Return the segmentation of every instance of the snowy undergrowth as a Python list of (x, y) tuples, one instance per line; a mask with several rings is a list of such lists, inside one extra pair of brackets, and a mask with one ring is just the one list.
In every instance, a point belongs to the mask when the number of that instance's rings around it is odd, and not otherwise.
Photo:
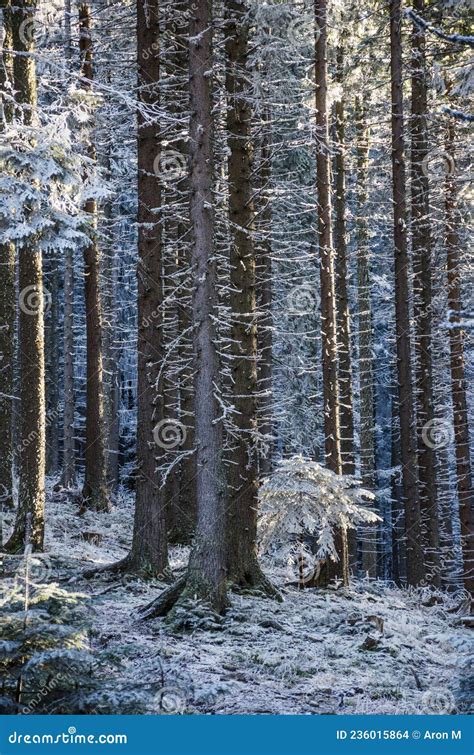
[[(141, 623), (135, 619), (136, 609), (153, 599), (165, 585), (158, 582), (147, 583), (131, 578), (105, 574), (87, 582), (80, 573), (92, 563), (109, 563), (125, 555), (131, 538), (133, 503), (130, 496), (119, 496), (112, 514), (87, 513), (79, 518), (73, 497), (48, 491), (46, 553), (41, 558), (43, 575), (67, 588), (90, 593), (94, 610), (92, 617), (94, 644), (124, 658), (117, 681), (147, 695), (149, 713), (269, 713), (294, 714), (345, 713), (439, 713), (466, 712), (469, 694), (459, 695), (459, 688), (469, 689), (467, 670), (472, 659), (472, 630), (462, 626), (446, 601), (428, 606), (421, 591), (410, 592), (376, 583), (358, 581), (348, 590), (302, 590), (286, 586), (287, 572), (265, 562), (265, 571), (283, 591), (284, 603), (253, 597), (233, 594), (232, 605), (220, 630), (173, 635), (162, 620)], [(187, 549), (177, 548), (171, 551), (171, 566), (178, 574), (186, 565)]]

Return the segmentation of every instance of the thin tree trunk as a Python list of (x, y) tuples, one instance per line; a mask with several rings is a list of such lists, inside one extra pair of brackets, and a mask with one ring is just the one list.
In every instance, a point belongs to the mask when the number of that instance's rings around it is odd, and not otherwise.
[[(335, 175), (334, 228), (337, 335), (339, 367), (338, 375), (341, 460), (341, 469), (343, 474), (353, 475), (355, 470), (354, 433), (351, 346), (351, 333), (347, 275), (346, 187), (345, 172), (345, 107), (343, 93), (334, 103), (335, 121), (334, 125), (335, 141), (334, 168)], [(337, 49), (337, 64), (336, 81), (342, 89), (344, 82), (344, 49), (341, 45)]]
[[(0, 296), (0, 465), (0, 511), (13, 508), (13, 404), (14, 382), (13, 367), (15, 348), (15, 313), (16, 309), (15, 294), (15, 247), (13, 242), (0, 243), (0, 274), (2, 282), (2, 288)], [(0, 62), (0, 91), (2, 110), (0, 116), (0, 134), (12, 120), (13, 109), (8, 97), (12, 97), (13, 74), (13, 62), (11, 54), (4, 51), (13, 48), (12, 20), (10, 3), (3, 8), (3, 45), (4, 49)], [(2, 534), (0, 530), (0, 544), (2, 541)]]
[(258, 398), (259, 432), (264, 438), (265, 452), (260, 454), (259, 463), (259, 472), (262, 477), (268, 476), (272, 470), (274, 442), (273, 404), (273, 326), (272, 303), (273, 296), (272, 285), (272, 253), (271, 230), (272, 222), (271, 199), (271, 175), (272, 161), (271, 138), (271, 116), (267, 105), (263, 113), (262, 135), (259, 172), (260, 191), (258, 197), (255, 252), (256, 258), (256, 293), (259, 316), (257, 333), (259, 358), (257, 366), (258, 370)]
[[(452, 399), (457, 481), (465, 589), (474, 597), (474, 525), (472, 476), (466, 390), (466, 382), (464, 364), (464, 334), (461, 323), (461, 285), (462, 275), (459, 254), (460, 241), (458, 227), (459, 219), (457, 205), (456, 178), (452, 175), (446, 175), (446, 194), (445, 198), (448, 295), (451, 387)], [(454, 164), (455, 150), (455, 128), (452, 120), (447, 127), (446, 150)]]
[(395, 266), (395, 294), (397, 361), (399, 396), (400, 434), (403, 493), (405, 512), (405, 528), (407, 563), (407, 581), (409, 585), (416, 585), (424, 578), (423, 551), (421, 545), (421, 529), (418, 487), (414, 406), (410, 328), (410, 302), (409, 283), (410, 263), (407, 240), (406, 186), (405, 165), (402, 72), (401, 17), (400, 0), (390, 0), (391, 77), (392, 127), (392, 152)]
[[(87, 359), (85, 478), (82, 495), (84, 507), (100, 510), (109, 510), (110, 506), (108, 497), (106, 473), (104, 397), (103, 392), (103, 328), (100, 287), (100, 254), (97, 239), (97, 208), (95, 199), (86, 199), (84, 209), (90, 218), (90, 242), (84, 250), (84, 288), (85, 294)], [(91, 25), (91, 14), (89, 5), (83, 4), (79, 8), (79, 19), (82, 87), (87, 90), (91, 90), (93, 77)], [(95, 149), (91, 136), (88, 145), (88, 157), (95, 162)]]
[[(361, 97), (357, 97), (355, 103), (355, 116), (357, 143), (357, 182), (356, 186), (357, 216), (356, 236), (357, 240), (357, 276), (358, 310), (359, 378), (359, 402), (360, 424), (359, 434), (360, 450), (360, 471), (363, 485), (370, 490), (375, 490), (376, 483), (375, 474), (375, 443), (374, 380), (373, 367), (371, 286), (369, 254), (368, 199), (369, 131), (367, 124), (367, 114)], [(369, 526), (362, 527), (362, 571), (374, 579), (377, 575), (377, 526)]]
[[(416, 410), (420, 513), (426, 578), (436, 587), (440, 587), (439, 533), (435, 445), (424, 441), (426, 428), (432, 424), (434, 419), (434, 403), (432, 365), (432, 325), (431, 321), (432, 305), (431, 255), (432, 247), (430, 227), (429, 185), (423, 162), (428, 154), (427, 113), (427, 89), (425, 51), (425, 34), (422, 28), (414, 23), (412, 38), (412, 93), (411, 106), (412, 112), (411, 137), (411, 209), (413, 267), (414, 277), (414, 315), (416, 331), (415, 351), (416, 363)], [(414, 0), (414, 10), (423, 16), (424, 0)]]
[[(64, 389), (63, 400), (64, 404), (63, 425), (63, 469), (61, 481), (62, 485), (68, 489), (76, 484), (74, 423), (75, 413), (74, 366), (74, 351), (75, 347), (74, 340), (74, 253), (73, 249), (68, 247), (65, 252), (64, 271), (64, 303), (63, 340), (64, 362)], [(71, 33), (71, 0), (65, 0), (64, 20), (65, 24), (65, 45), (64, 52), (68, 67), (71, 65), (72, 52)]]
[[(27, 241), (18, 249), (19, 281), (19, 374), (21, 415), (20, 420), (19, 498), (17, 514), (14, 530), (5, 547), (10, 552), (22, 551), (27, 543), (36, 551), (43, 550), (45, 490), (44, 483), (45, 467), (45, 391), (44, 334), (44, 311), (42, 257), (40, 249), (31, 241)], [(33, 55), (14, 55), (13, 71), (16, 100), (20, 108), (25, 125), (34, 125), (37, 101), (35, 60)], [(34, 3), (17, 0), (12, 10), (13, 48), (17, 52), (34, 53), (34, 42), (22, 30), (32, 26), (36, 9)], [(28, 523), (28, 537), (25, 531)]]
[(45, 276), (45, 292), (49, 306), (49, 310), (45, 317), (46, 401), (46, 474), (55, 475), (59, 468), (59, 407), (60, 357), (58, 323), (59, 279), (58, 260), (53, 257), (48, 264), (49, 274)]
[(332, 237), (330, 165), (330, 153), (328, 131), (327, 98), (327, 0), (315, 0), (315, 70), (316, 92), (316, 168), (318, 203), (318, 228), (320, 263), (321, 295), (321, 324), (323, 385), (325, 449), (326, 464), (331, 470), (339, 474), (341, 469), (338, 382), (338, 357), (336, 323), (335, 284), (334, 253)]

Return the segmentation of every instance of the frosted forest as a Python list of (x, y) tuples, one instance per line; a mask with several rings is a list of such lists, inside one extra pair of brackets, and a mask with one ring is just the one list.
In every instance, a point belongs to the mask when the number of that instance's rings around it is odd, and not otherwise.
[(473, 712), (474, 557), (473, 426), (472, 98), (473, 0), (0, 0), (0, 714), (449, 714)]

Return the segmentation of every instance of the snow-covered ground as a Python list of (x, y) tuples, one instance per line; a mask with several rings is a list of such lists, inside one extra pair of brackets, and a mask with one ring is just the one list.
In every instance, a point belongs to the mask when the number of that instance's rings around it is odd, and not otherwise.
[[(300, 590), (285, 585), (288, 571), (265, 562), (264, 569), (283, 592), (283, 603), (251, 596), (232, 595), (232, 606), (221, 625), (212, 631), (200, 629), (187, 634), (172, 634), (163, 620), (139, 621), (136, 610), (154, 598), (166, 585), (107, 574), (85, 581), (81, 571), (92, 564), (113, 562), (127, 553), (131, 535), (133, 500), (130, 496), (119, 497), (111, 514), (86, 513), (79, 518), (77, 504), (72, 497), (48, 491), (46, 553), (35, 561), (36, 579), (57, 581), (64, 587), (90, 594), (93, 607), (93, 643), (125, 658), (120, 671), (120, 684), (152, 685), (160, 690), (154, 697), (149, 712), (238, 714), (245, 713), (311, 714), (330, 713), (439, 713), (468, 712), (472, 687), (472, 631), (461, 623), (454, 595), (436, 603), (423, 591), (410, 592), (376, 583), (358, 580), (350, 589)], [(187, 550), (175, 547), (171, 554), (171, 565), (176, 574), (185, 569)]]

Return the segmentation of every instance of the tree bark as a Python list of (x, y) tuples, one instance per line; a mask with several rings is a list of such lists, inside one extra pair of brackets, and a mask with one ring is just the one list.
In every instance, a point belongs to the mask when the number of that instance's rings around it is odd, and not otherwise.
[(220, 411), (216, 393), (220, 390), (219, 369), (214, 321), (217, 303), (216, 284), (216, 264), (214, 256), (214, 220), (212, 191), (213, 166), (212, 80), (208, 73), (213, 66), (212, 37), (212, 3), (208, 0), (196, 0), (190, 21), (190, 92), (191, 220), (193, 232), (191, 259), (194, 280), (193, 303), (194, 342), (195, 427), (197, 446), (196, 460), (197, 472), (196, 488), (198, 504), (197, 530), (189, 565), (186, 593), (205, 599), (219, 613), (226, 607), (225, 520), (225, 480), (222, 456), (222, 423), (219, 419)]
[[(424, 430), (434, 421), (434, 404), (432, 362), (432, 282), (431, 277), (432, 251), (428, 178), (424, 169), (424, 161), (428, 153), (427, 114), (427, 89), (425, 51), (425, 34), (422, 28), (414, 23), (412, 37), (412, 81), (411, 104), (412, 113), (411, 134), (411, 204), (412, 246), (414, 281), (414, 315), (416, 334), (415, 346), (417, 442), (420, 511), (426, 579), (437, 588), (441, 583), (439, 552), (439, 530), (437, 492), (436, 451), (434, 445), (424, 441)], [(424, 0), (414, 0), (414, 10), (423, 17)]]
[[(342, 472), (341, 457), (339, 410), (337, 325), (336, 316), (334, 253), (332, 231), (330, 160), (327, 101), (327, 0), (315, 0), (315, 73), (316, 93), (315, 97), (316, 113), (316, 175), (318, 206), (318, 229), (320, 264), (321, 329), (324, 415), (325, 457), (327, 467), (338, 474)], [(328, 578), (339, 577), (344, 578), (348, 571), (348, 567), (344, 560), (344, 555), (347, 551), (346, 542), (347, 532), (336, 533), (336, 545), (339, 555), (339, 561), (335, 564), (331, 562), (328, 569)]]
[[(30, 545), (34, 551), (42, 551), (44, 538), (45, 470), (45, 377), (44, 346), (44, 311), (42, 257), (40, 249), (31, 240), (24, 243), (18, 250), (19, 280), (19, 331), (18, 335), (20, 406), (19, 500), (14, 530), (5, 547), (6, 551), (17, 552)], [(22, 29), (33, 24), (36, 5), (28, 0), (17, 0), (12, 10), (13, 50), (27, 55), (15, 55), (13, 65), (14, 85), (17, 103), (25, 125), (34, 125), (37, 101), (35, 60), (33, 55), (34, 43), (29, 35), (22, 34)]]
[(263, 449), (258, 461), (260, 477), (265, 477), (271, 473), (273, 466), (274, 439), (273, 404), (273, 326), (272, 303), (273, 298), (272, 271), (272, 252), (271, 229), (272, 225), (271, 190), (272, 157), (271, 140), (271, 117), (269, 105), (264, 105), (259, 170), (259, 192), (257, 197), (255, 254), (256, 258), (256, 289), (257, 307), (259, 314), (257, 333), (258, 358), (258, 405), (259, 433), (265, 439), (261, 442)]
[[(13, 508), (13, 421), (14, 381), (13, 373), (16, 305), (15, 298), (15, 247), (13, 242), (0, 243), (0, 271), (2, 282), (2, 290), (0, 296), (0, 446), (2, 450), (0, 456), (0, 511)], [(13, 75), (13, 62), (11, 53), (4, 52), (13, 48), (12, 20), (10, 3), (5, 3), (3, 10), (3, 52), (0, 61), (0, 94), (1, 98), (0, 133), (4, 131), (6, 127), (12, 120), (13, 110), (10, 99), (12, 95)], [(0, 544), (2, 541), (2, 534), (0, 530)]]
[[(103, 328), (100, 286), (100, 253), (97, 238), (97, 208), (95, 198), (86, 199), (84, 210), (90, 217), (90, 243), (84, 248), (84, 284), (86, 315), (86, 344), (87, 356), (86, 379), (86, 437), (85, 460), (85, 479), (82, 493), (83, 507), (99, 510), (109, 510), (110, 506), (107, 487), (106, 470), (104, 400), (103, 389)], [(91, 15), (90, 8), (86, 3), (79, 6), (79, 46), (81, 57), (81, 86), (88, 91), (92, 88), (93, 74), (93, 56), (91, 32)], [(89, 158), (95, 162), (95, 149), (91, 136), (87, 148)]]
[[(69, 488), (74, 486), (76, 482), (74, 421), (75, 415), (74, 352), (75, 347), (74, 338), (74, 250), (68, 247), (65, 253), (64, 270), (64, 298), (63, 331), (64, 371), (64, 387), (63, 400), (64, 404), (63, 425), (63, 468), (61, 482), (64, 487)], [(71, 31), (71, 0), (66, 0), (64, 13), (65, 31), (65, 41), (64, 52), (67, 65), (71, 65), (72, 52)]]
[[(373, 334), (369, 248), (369, 232), (367, 211), (368, 190), (369, 140), (370, 136), (365, 108), (361, 97), (357, 97), (355, 103), (355, 114), (357, 149), (357, 182), (356, 187), (357, 217), (356, 222), (357, 258), (358, 328), (359, 362), (359, 402), (360, 424), (359, 432), (360, 452), (360, 470), (362, 482), (367, 489), (374, 491), (376, 486), (375, 471), (375, 432), (373, 353)], [(362, 536), (362, 572), (372, 578), (377, 577), (377, 526), (368, 525), (361, 528)]]
[(229, 212), (231, 243), (230, 250), (231, 365), (233, 417), (228, 469), (228, 517), (227, 521), (228, 579), (238, 586), (254, 586), (260, 581), (261, 573), (256, 554), (258, 490), (257, 449), (257, 342), (254, 225), (255, 215), (251, 183), (253, 152), (251, 129), (251, 112), (247, 82), (248, 76), (249, 14), (247, 5), (236, 0), (226, 0), (226, 71), (229, 199)]
[[(334, 165), (335, 181), (334, 204), (334, 237), (335, 259), (337, 337), (339, 366), (338, 379), (339, 399), (341, 466), (342, 474), (354, 475), (355, 468), (354, 431), (351, 346), (351, 329), (347, 277), (347, 244), (346, 211), (345, 148), (345, 106), (343, 93), (334, 103), (334, 124), (335, 144)], [(342, 89), (344, 84), (344, 48), (339, 46), (336, 52), (337, 60), (336, 81)]]
[(138, 352), (137, 473), (133, 540), (127, 568), (156, 578), (168, 569), (168, 554), (163, 490), (157, 466), (165, 451), (155, 440), (154, 429), (163, 418), (163, 386), (159, 374), (162, 357), (162, 331), (158, 317), (162, 310), (162, 258), (161, 219), (157, 211), (161, 204), (161, 186), (159, 176), (155, 175), (154, 166), (160, 154), (160, 136), (158, 120), (153, 111), (159, 99), (160, 64), (159, 55), (160, 9), (159, 0), (137, 0), (138, 87), (139, 99), (138, 122), (138, 329)]
[(407, 240), (406, 188), (402, 78), (401, 13), (400, 0), (390, 0), (390, 35), (391, 91), (392, 113), (391, 119), (392, 135), (392, 177), (394, 220), (396, 331), (401, 453), (403, 495), (405, 511), (405, 529), (408, 585), (417, 585), (424, 577), (423, 552), (421, 545), (421, 531), (416, 450), (416, 444), (410, 327), (410, 298), (409, 285), (410, 263)]
[[(462, 275), (459, 252), (460, 242), (459, 237), (456, 180), (453, 174), (446, 176), (445, 199), (446, 233), (450, 358), (451, 386), (458, 497), (464, 572), (464, 585), (469, 594), (474, 598), (474, 500), (472, 484), (472, 473), (470, 455), (470, 445), (466, 391), (466, 382), (464, 364), (464, 334), (461, 321), (462, 304), (461, 299), (461, 285)], [(452, 120), (447, 127), (446, 150), (454, 164), (455, 150), (455, 127)]]
[(321, 323), (324, 415), (325, 453), (327, 466), (336, 473), (341, 473), (341, 468), (338, 384), (338, 358), (336, 320), (334, 255), (332, 233), (330, 167), (330, 153), (328, 131), (327, 98), (327, 0), (315, 0), (315, 71), (316, 93), (316, 172), (318, 203), (318, 229), (320, 262), (321, 308)]

